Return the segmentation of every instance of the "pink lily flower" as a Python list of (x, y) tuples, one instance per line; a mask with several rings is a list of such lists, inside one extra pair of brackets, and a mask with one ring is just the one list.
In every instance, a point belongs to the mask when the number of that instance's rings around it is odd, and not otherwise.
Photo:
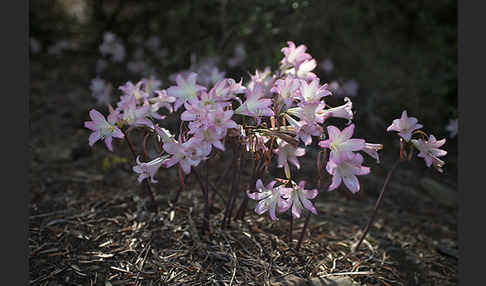
[(321, 98), (327, 96), (331, 95), (331, 92), (327, 89), (328, 85), (326, 84), (325, 84), (321, 86), (320, 87), (319, 78), (315, 78), (309, 83), (308, 83), (304, 80), (299, 81), (301, 82), (299, 89), (300, 93), (300, 97), (304, 102), (309, 103), (320, 103)]
[(376, 159), (376, 162), (379, 163), (379, 156), (377, 151), (384, 149), (382, 144), (379, 144), (365, 143), (365, 145), (363, 149), (361, 150), (373, 158)]
[(305, 53), (305, 52), (307, 48), (305, 45), (299, 45), (297, 48), (296, 45), (291, 41), (287, 41), (288, 47), (281, 48), (281, 52), (285, 55), (281, 62), (282, 65), (291, 65), (296, 67), (306, 60), (308, 60), (312, 58), (311, 54)]
[(353, 193), (357, 193), (360, 189), (360, 185), (356, 175), (365, 175), (370, 172), (370, 168), (361, 165), (363, 161), (363, 157), (358, 153), (347, 152), (349, 153), (343, 153), (343, 155), (328, 161), (326, 168), (327, 172), (332, 175), (332, 182), (328, 189), (330, 191), (334, 190), (343, 182), (348, 189)]
[(108, 122), (102, 114), (94, 109), (91, 109), (89, 113), (91, 121), (86, 121), (84, 124), (85, 127), (93, 131), (94, 131), (89, 137), (89, 145), (93, 146), (98, 140), (103, 139), (107, 148), (111, 151), (113, 151), (112, 142), (112, 137), (119, 138), (124, 138), (124, 134), (122, 132), (115, 124), (117, 120), (117, 112), (112, 112), (108, 117)]
[(278, 148), (273, 150), (274, 153), (278, 155), (278, 167), (280, 168), (285, 167), (285, 172), (288, 178), (290, 177), (290, 171), (289, 162), (293, 164), (297, 169), (300, 169), (300, 165), (297, 157), (301, 157), (301, 156), (305, 155), (305, 148), (295, 147), (283, 140), (277, 137)]
[(349, 124), (353, 118), (352, 105), (352, 104), (351, 100), (347, 97), (343, 98), (346, 102), (345, 104), (337, 107), (327, 109), (320, 111), (318, 111), (318, 116), (322, 116), (325, 119), (332, 117), (339, 118), (347, 119)]
[(188, 174), (190, 173), (191, 166), (197, 166), (202, 160), (206, 160), (208, 158), (206, 157), (211, 151), (211, 146), (208, 144), (203, 144), (199, 139), (192, 138), (184, 143), (174, 142), (167, 142), (163, 144), (163, 149), (168, 153), (173, 156), (163, 162), (163, 167), (168, 168), (178, 163), (179, 163), (185, 173)]
[(158, 95), (157, 96), (149, 99), (152, 104), (157, 104), (161, 107), (165, 107), (169, 112), (173, 112), (173, 108), (172, 104), (177, 100), (174, 96), (170, 96), (168, 95), (166, 90), (157, 90), (153, 92)]
[(418, 122), (417, 118), (413, 117), (408, 118), (407, 113), (406, 109), (402, 113), (401, 117), (402, 118), (393, 120), (392, 124), (387, 128), (387, 131), (395, 131), (399, 132), (399, 135), (407, 142), (409, 142), (412, 136), (412, 132), (423, 127), (422, 125), (417, 123)]
[(193, 100), (197, 98), (199, 92), (207, 90), (207, 88), (203, 86), (196, 84), (196, 79), (198, 75), (192, 72), (188, 74), (187, 78), (185, 78), (180, 74), (177, 75), (176, 80), (177, 86), (172, 86), (167, 89), (168, 96), (174, 96), (176, 99), (174, 106), (175, 112), (182, 105), (186, 102)]
[(222, 110), (227, 106), (231, 105), (230, 101), (223, 100), (214, 96), (214, 93), (209, 92), (209, 93), (203, 91), (200, 95), (200, 101), (199, 103), (202, 109), (204, 109), (206, 113), (210, 113), (218, 110)]
[(233, 98), (235, 98), (235, 94), (240, 94), (245, 93), (246, 89), (247, 88), (242, 85), (242, 81), (241, 80), (238, 84), (234, 80), (230, 78), (226, 78), (216, 83), (213, 88), (209, 91), (209, 94), (218, 101), (224, 101), (229, 100)]
[(145, 99), (144, 101), (144, 105), (149, 105), (150, 107), (146, 115), (146, 117), (153, 118), (160, 120), (162, 120), (166, 118), (166, 116), (164, 115), (160, 115), (158, 112), (161, 106), (158, 102), (151, 104), (148, 99)]
[(167, 156), (158, 157), (153, 160), (149, 162), (140, 162), (139, 157), (141, 156), (137, 156), (136, 161), (137, 165), (132, 168), (134, 172), (139, 173), (138, 182), (142, 182), (143, 179), (150, 178), (151, 183), (157, 183), (158, 181), (154, 179), (154, 176), (162, 164), (164, 160), (165, 160), (169, 157)]
[(231, 119), (233, 115), (233, 111), (232, 110), (228, 110), (224, 111), (220, 110), (221, 111), (216, 111), (208, 114), (207, 119), (209, 126), (211, 126), (221, 130), (222, 132), (222, 137), (226, 136), (226, 133), (227, 129), (236, 128), (238, 128), (238, 124)]
[(311, 60), (306, 60), (295, 67), (289, 70), (288, 69), (288, 73), (296, 77), (305, 81), (309, 81), (313, 80), (318, 79), (317, 75), (311, 71), (316, 68), (317, 64), (317, 63), (315, 59), (309, 59)]
[(305, 184), (305, 181), (301, 180), (298, 185), (294, 183), (295, 184), (293, 188), (281, 188), (282, 197), (288, 201), (287, 205), (279, 211), (284, 212), (291, 207), (292, 216), (296, 218), (300, 218), (303, 207), (304, 208), (317, 215), (317, 210), (309, 199), (314, 199), (319, 193), (317, 189), (307, 190), (304, 188)]
[(148, 98), (149, 94), (142, 90), (141, 87), (144, 82), (140, 81), (135, 85), (130, 81), (129, 81), (125, 83), (125, 85), (119, 87), (119, 89), (125, 93), (126, 95), (133, 96), (138, 100), (142, 98)]
[(317, 124), (311, 122), (307, 122), (304, 120), (298, 121), (293, 118), (287, 114), (285, 114), (285, 117), (287, 121), (293, 128), (296, 135), (296, 139), (301, 139), (304, 143), (306, 147), (312, 143), (312, 136), (316, 136), (320, 137), (323, 133), (323, 131), (322, 127)]
[(210, 149), (212, 145), (213, 146), (223, 151), (225, 150), (223, 143), (221, 141), (224, 137), (223, 132), (222, 130), (215, 127), (216, 126), (211, 126), (204, 129), (200, 129), (195, 133), (193, 138), (197, 139), (204, 143), (204, 142), (210, 145)]
[(181, 120), (186, 121), (200, 121), (204, 120), (207, 115), (207, 112), (204, 105), (200, 102), (198, 98), (197, 98), (189, 102), (184, 103), (185, 110), (181, 115)]
[(441, 140), (437, 140), (433, 135), (430, 135), (427, 141), (420, 139), (416, 140), (414, 139), (410, 142), (419, 150), (419, 154), (417, 156), (421, 158), (424, 158), (426, 166), (428, 167), (432, 166), (442, 173), (443, 172), (442, 168), (445, 164), (445, 162), (437, 158), (438, 157), (445, 156), (447, 153), (447, 151), (438, 148), (445, 144), (446, 140), (445, 138)]
[(343, 154), (347, 154), (353, 151), (357, 151), (362, 150), (365, 146), (365, 140), (361, 139), (349, 139), (352, 137), (354, 130), (354, 124), (352, 124), (347, 127), (341, 131), (333, 125), (327, 127), (329, 139), (319, 142), (319, 146), (323, 148), (327, 148), (331, 150), (330, 155), (330, 160), (337, 160)]
[(246, 97), (247, 97), (246, 101), (242, 104), (235, 110), (235, 114), (240, 114), (252, 117), (273, 116), (274, 112), (269, 108), (272, 104), (272, 99), (261, 98), (264, 96), (263, 92), (263, 88), (260, 84), (256, 84), (253, 89), (246, 92)]
[(291, 108), (295, 95), (295, 94), (299, 88), (300, 84), (300, 81), (289, 75), (285, 79), (285, 80), (280, 79), (276, 81), (274, 87), (272, 87), (270, 91), (278, 94), (279, 96), (279, 101), (283, 102), (287, 107), (287, 108)]
[(262, 97), (267, 98), (272, 98), (272, 94), (271, 91), (270, 91), (274, 84), (274, 76), (272, 76), (271, 68), (267, 66), (263, 71), (256, 70), (254, 75), (250, 75), (251, 78), (249, 83), (247, 85), (247, 90), (254, 90), (257, 85), (261, 88), (263, 94)]
[(324, 102), (311, 102), (313, 103), (301, 102), (298, 107), (289, 108), (286, 112), (289, 114), (299, 117), (299, 119), (312, 123), (323, 123), (325, 119), (324, 114), (323, 116), (325, 104)]
[(137, 107), (136, 99), (135, 96), (130, 96), (130, 98), (123, 107), (122, 119), (131, 126), (146, 126), (153, 129), (153, 122), (146, 118), (150, 113), (151, 105), (147, 103), (140, 107)]
[(274, 188), (276, 181), (272, 181), (265, 187), (260, 179), (258, 179), (256, 183), (256, 188), (257, 192), (252, 193), (248, 193), (248, 198), (255, 200), (260, 200), (255, 209), (255, 212), (260, 215), (268, 211), (270, 216), (272, 220), (278, 220), (276, 214), (277, 208), (280, 209), (287, 208), (288, 202), (281, 197), (280, 186)]

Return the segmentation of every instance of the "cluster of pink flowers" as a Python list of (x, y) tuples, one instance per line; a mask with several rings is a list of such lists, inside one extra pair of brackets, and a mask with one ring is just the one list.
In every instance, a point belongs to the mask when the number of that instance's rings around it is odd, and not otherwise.
[[(364, 160), (360, 151), (379, 161), (378, 151), (384, 147), (380, 144), (368, 143), (364, 139), (352, 138), (354, 131), (352, 103), (347, 96), (341, 106), (331, 107), (326, 103), (326, 97), (334, 95), (327, 84), (323, 84), (313, 71), (317, 64), (304, 45), (297, 46), (292, 42), (288, 42), (288, 46), (281, 49), (284, 56), (277, 71), (273, 72), (268, 68), (262, 71), (257, 70), (248, 83), (238, 82), (217, 72), (215, 76), (200, 82), (198, 73), (187, 71), (176, 75), (175, 84), (161, 90), (162, 82), (154, 78), (144, 79), (135, 84), (129, 82), (118, 88), (122, 93), (115, 109), (109, 105), (108, 121), (96, 110), (90, 110), (91, 121), (86, 122), (85, 126), (94, 132), (89, 139), (90, 146), (102, 138), (111, 152), (113, 138), (125, 139), (132, 128), (142, 128), (157, 138), (160, 145), (159, 155), (143, 163), (138, 156), (133, 171), (139, 174), (138, 181), (149, 180), (153, 183), (157, 182), (154, 177), (160, 168), (179, 166), (186, 175), (217, 150), (224, 152), (228, 137), (232, 137), (231, 144), (238, 144), (243, 151), (260, 155), (251, 158), (276, 158), (277, 168), (283, 168), (285, 179), (276, 178), (265, 186), (261, 178), (264, 174), (257, 174), (255, 189), (247, 192), (248, 198), (259, 201), (254, 211), (260, 215), (268, 211), (271, 219), (276, 220), (278, 214), (291, 209), (292, 217), (299, 218), (305, 209), (316, 215), (317, 211), (312, 202), (319, 193), (319, 189), (305, 189), (305, 181), (294, 182), (291, 165), (300, 170), (299, 158), (306, 154), (306, 147), (315, 142), (324, 151), (329, 153), (325, 169), (332, 177), (332, 183), (327, 187), (330, 192), (343, 184), (352, 193), (358, 193), (361, 187), (357, 177), (370, 173), (370, 168), (362, 165)], [(445, 155), (444, 151), (438, 149), (445, 140), (436, 141), (431, 135), (428, 140), (412, 140), (413, 145), (420, 151), (419, 156), (424, 158), (427, 164), (440, 168), (443, 164), (437, 157)], [(421, 127), (415, 119), (407, 117), (405, 111), (402, 118), (395, 120), (388, 130), (398, 131), (401, 137), (408, 142), (414, 131)], [(167, 114), (176, 112), (180, 115), (181, 124), (178, 136), (173, 135), (170, 131), (162, 127)], [(347, 125), (343, 130), (329, 123), (328, 118), (340, 118)]]
[[(406, 109), (402, 113), (401, 118), (393, 120), (392, 124), (387, 129), (387, 131), (396, 131), (404, 142), (411, 142), (413, 147), (415, 147), (419, 152), (417, 157), (424, 158), (427, 167), (433, 166), (438, 171), (442, 173), (443, 171), (442, 167), (445, 165), (445, 162), (438, 158), (446, 155), (447, 151), (438, 148), (446, 143), (446, 139), (437, 140), (433, 135), (428, 135), (424, 132), (420, 130), (423, 126), (418, 124), (418, 120), (414, 117), (408, 117)], [(418, 139), (411, 139), (414, 134), (417, 134), (422, 137)]]

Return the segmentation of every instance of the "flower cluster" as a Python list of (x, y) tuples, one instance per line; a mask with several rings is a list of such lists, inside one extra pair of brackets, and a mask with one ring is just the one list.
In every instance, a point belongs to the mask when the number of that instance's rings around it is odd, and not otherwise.
[[(107, 119), (95, 109), (90, 111), (91, 120), (84, 125), (93, 131), (89, 139), (90, 145), (103, 138), (107, 147), (112, 152), (112, 138), (128, 140), (130, 130), (138, 128), (144, 129), (147, 135), (157, 139), (157, 152), (149, 158), (144, 141), (142, 146), (143, 157), (137, 155), (133, 171), (138, 174), (138, 181), (157, 182), (155, 177), (160, 168), (179, 167), (179, 173), (189, 174), (198, 166), (217, 152), (226, 152), (230, 143), (233, 150), (241, 150), (262, 166), (256, 174), (249, 190), (245, 190), (248, 198), (258, 201), (255, 211), (258, 215), (268, 212), (272, 220), (277, 220), (277, 214), (291, 210), (292, 217), (299, 218), (305, 209), (312, 213), (318, 213), (312, 202), (319, 193), (320, 185), (312, 189), (305, 189), (306, 181), (295, 182), (292, 166), (300, 170), (300, 161), (307, 153), (306, 148), (314, 142), (323, 152), (328, 153), (327, 161), (319, 163), (319, 173), (325, 169), (332, 179), (327, 189), (331, 191), (337, 189), (342, 183), (352, 194), (361, 191), (358, 176), (369, 174), (370, 168), (362, 165), (364, 161), (363, 152), (379, 162), (378, 151), (384, 147), (380, 144), (370, 143), (360, 138), (353, 138), (355, 127), (353, 123), (353, 104), (347, 96), (342, 105), (333, 107), (326, 102), (328, 97), (333, 96), (333, 90), (314, 73), (317, 63), (307, 51), (307, 47), (289, 42), (287, 46), (281, 49), (283, 56), (278, 70), (256, 70), (247, 83), (224, 77), (224, 73), (216, 69), (214, 63), (207, 62), (175, 75), (175, 84), (162, 88), (163, 82), (153, 77), (145, 78), (134, 84), (130, 81), (119, 87), (122, 94), (114, 108), (110, 105)], [(425, 159), (427, 166), (432, 165), (440, 170), (444, 163), (436, 157), (445, 156), (445, 151), (438, 149), (446, 140), (437, 140), (432, 136), (416, 140), (411, 138), (422, 126), (404, 112), (401, 119), (394, 120), (388, 131), (397, 131), (406, 142), (410, 142), (420, 152), (418, 156)], [(261, 179), (273, 160), (276, 166), (283, 169), (284, 178), (274, 178), (265, 187)], [(164, 127), (168, 114), (178, 115), (181, 123), (177, 136)], [(101, 81), (94, 81), (92, 88), (94, 93), (105, 92)], [(329, 123), (331, 118), (340, 119), (346, 126), (341, 128)]]
[[(353, 194), (359, 191), (358, 175), (369, 174), (369, 167), (362, 166), (363, 158), (357, 151), (363, 151), (378, 160), (377, 152), (383, 145), (366, 143), (364, 139), (351, 138), (354, 130), (352, 104), (348, 97), (342, 106), (330, 107), (324, 99), (332, 94), (327, 84), (323, 84), (313, 71), (317, 64), (304, 45), (297, 46), (292, 42), (288, 42), (288, 46), (282, 49), (283, 56), (279, 70), (273, 73), (268, 67), (263, 71), (257, 70), (246, 85), (229, 78), (225, 78), (208, 63), (190, 69), (201, 72), (186, 71), (175, 76), (176, 84), (161, 90), (162, 82), (154, 78), (144, 79), (135, 84), (128, 82), (119, 88), (122, 94), (114, 109), (110, 104), (108, 122), (96, 109), (90, 112), (93, 121), (85, 123), (94, 132), (89, 141), (92, 146), (98, 139), (104, 139), (108, 149), (112, 151), (111, 138), (124, 138), (123, 130), (129, 131), (134, 128), (142, 128), (156, 136), (161, 146), (159, 155), (148, 162), (141, 162), (138, 156), (133, 171), (139, 174), (138, 180), (150, 179), (152, 183), (156, 182), (154, 176), (160, 167), (169, 168), (177, 164), (187, 174), (202, 161), (207, 160), (215, 149), (225, 151), (225, 141), (228, 136), (234, 137), (245, 151), (254, 154), (254, 159), (269, 160), (275, 155), (278, 167), (284, 169), (285, 183), (275, 187), (275, 180), (264, 187), (260, 179), (256, 183), (257, 192), (248, 194), (249, 198), (260, 200), (255, 212), (260, 213), (270, 210), (271, 219), (276, 219), (276, 206), (281, 213), (291, 208), (294, 217), (299, 217), (303, 208), (317, 213), (310, 200), (317, 196), (318, 189), (304, 190), (304, 181), (294, 183), (290, 164), (300, 170), (299, 158), (306, 154), (305, 146), (310, 146), (315, 138), (321, 148), (330, 150), (330, 156), (325, 168), (333, 177), (329, 190), (335, 190), (342, 182)], [(177, 138), (161, 125), (166, 116), (159, 113), (163, 108), (169, 113), (183, 110), (179, 113), (182, 125)], [(329, 118), (344, 118), (349, 126), (341, 130), (332, 124), (324, 128)], [(98, 94), (106, 92), (101, 80), (93, 81), (92, 91)], [(202, 73), (204, 80), (199, 79)]]
[[(387, 131), (396, 131), (401, 138), (405, 143), (401, 145), (401, 151), (402, 157), (406, 157), (411, 158), (412, 152), (406, 154), (407, 145), (415, 147), (419, 152), (417, 157), (424, 158), (427, 167), (433, 166), (438, 171), (442, 173), (443, 171), (442, 167), (445, 165), (445, 162), (438, 158), (446, 155), (447, 151), (438, 148), (446, 143), (446, 139), (438, 140), (432, 135), (428, 135), (424, 132), (420, 130), (423, 126), (419, 124), (417, 119), (413, 117), (408, 117), (406, 109), (402, 113), (401, 118), (393, 120), (392, 124), (387, 129)], [(422, 137), (418, 139), (411, 139), (416, 133)]]
[(317, 211), (310, 200), (315, 198), (318, 194), (318, 190), (316, 189), (308, 190), (304, 189), (305, 181), (300, 181), (298, 185), (293, 181), (289, 182), (291, 187), (284, 187), (289, 184), (281, 184), (275, 187), (276, 181), (272, 181), (265, 187), (259, 178), (256, 184), (256, 192), (250, 193), (249, 192), (248, 197), (255, 200), (259, 200), (259, 202), (256, 206), (255, 211), (258, 214), (262, 214), (268, 211), (272, 220), (277, 220), (276, 213), (279, 212), (281, 213), (291, 209), (292, 217), (299, 218), (304, 208), (317, 215)]

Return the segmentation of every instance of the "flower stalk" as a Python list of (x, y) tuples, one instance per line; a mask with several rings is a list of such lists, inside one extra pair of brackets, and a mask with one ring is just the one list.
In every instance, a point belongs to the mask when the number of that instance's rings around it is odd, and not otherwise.
[[(142, 181), (144, 181), (145, 189), (146, 189), (150, 199), (150, 204), (148, 208), (152, 210), (153, 211), (157, 211), (157, 206), (155, 202), (155, 195), (153, 191), (150, 186), (150, 183), (148, 182), (148, 178), (144, 180)], [(133, 146), (130, 140), (128, 135), (130, 135), (124, 130), (122, 130), (123, 134), (125, 135), (125, 139), (130, 150), (135, 160), (137, 157), (137, 156)]]
[(366, 236), (370, 228), (373, 223), (377, 213), (378, 209), (380, 206), (382, 201), (389, 182), (394, 172), (399, 164), (405, 160), (401, 159), (397, 160), (389, 171), (383, 185), (378, 198), (375, 204), (375, 206), (372, 215), (371, 215), (367, 224), (362, 234), (358, 243), (353, 247), (352, 252), (356, 252), (356, 251), (360, 246), (362, 242)]

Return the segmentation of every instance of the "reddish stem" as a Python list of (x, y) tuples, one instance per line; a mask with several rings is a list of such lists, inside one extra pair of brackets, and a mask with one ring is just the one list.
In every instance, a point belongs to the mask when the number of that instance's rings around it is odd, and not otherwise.
[(181, 193), (185, 188), (185, 179), (190, 175), (185, 176), (182, 169), (179, 164), (178, 169), (178, 171), (180, 187), (177, 192), (176, 195), (176, 196), (172, 202), (172, 204), (176, 204), (179, 198)]
[(292, 240), (293, 226), (293, 215), (291, 212), (290, 216), (290, 220), (289, 235), (289, 246), (290, 248), (292, 244)]
[[(243, 220), (247, 209), (249, 199), (247, 194), (245, 190), (243, 190), (244, 194), (243, 202), (241, 204), (234, 219), (235, 220)], [(249, 184), (248, 189), (251, 193), (254, 189), (256, 184), (256, 180), (257, 169), (259, 166), (259, 162), (255, 160), (253, 160), (254, 164), (253, 165), (252, 175)]]
[(198, 182), (203, 193), (204, 200), (205, 204), (204, 209), (204, 215), (203, 224), (202, 228), (203, 232), (209, 231), (209, 202), (208, 191), (205, 187), (197, 170), (195, 168), (192, 170)]
[(147, 140), (150, 134), (151, 133), (146, 132), (144, 136), (142, 147), (143, 157), (145, 161), (146, 159), (147, 161), (148, 157), (146, 150), (146, 146)]
[[(155, 203), (155, 196), (152, 190), (148, 181), (148, 179), (145, 179), (144, 182), (145, 187), (149, 195), (151, 202), (151, 207), (148, 207), (154, 211), (156, 211), (157, 207), (157, 206)], [(128, 133), (122, 130), (123, 134), (124, 133), (126, 141), (133, 156), (136, 161), (137, 156), (134, 149), (132, 144), (129, 138)]]
[(400, 159), (396, 161), (391, 169), (388, 173), (384, 183), (381, 190), (379, 197), (376, 202), (374, 210), (358, 243), (353, 249), (352, 252), (354, 252), (358, 249), (368, 232), (372, 223), (373, 223), (379, 207), (383, 198), (386, 188), (389, 182), (391, 177), (399, 163), (403, 161), (404, 160)]
[(230, 195), (228, 201), (226, 205), (225, 213), (223, 218), (221, 227), (224, 229), (227, 223), (227, 221), (230, 216), (230, 215), (234, 201), (234, 196), (235, 198), (237, 184), (236, 183), (239, 171), (238, 167), (239, 155), (239, 154), (237, 146), (236, 144), (233, 149), (232, 167), (231, 168), (233, 171), (233, 177), (231, 185)]
[(296, 248), (297, 252), (299, 250), (304, 237), (305, 232), (310, 221), (311, 213), (308, 211), (307, 213), (305, 222), (299, 238)]
[[(322, 175), (322, 171), (325, 161), (326, 163), (327, 157), (327, 150), (323, 150), (325, 151), (322, 151), (322, 160), (321, 157), (321, 152), (318, 153), (317, 162), (317, 173), (318, 171), (316, 186), (318, 191), (320, 191)], [(297, 252), (299, 250), (307, 228), (310, 221), (311, 216), (311, 212), (307, 212), (306, 219), (302, 230), (297, 244), (296, 248)]]
[(226, 222), (226, 226), (228, 226), (231, 220), (232, 215), (234, 206), (239, 192), (240, 187), (241, 169), (241, 154), (240, 150), (236, 149), (237, 154), (236, 167), (236, 175), (235, 173), (236, 180), (233, 181), (233, 183), (231, 195), (232, 197), (230, 201), (230, 205), (228, 210), (228, 214)]

